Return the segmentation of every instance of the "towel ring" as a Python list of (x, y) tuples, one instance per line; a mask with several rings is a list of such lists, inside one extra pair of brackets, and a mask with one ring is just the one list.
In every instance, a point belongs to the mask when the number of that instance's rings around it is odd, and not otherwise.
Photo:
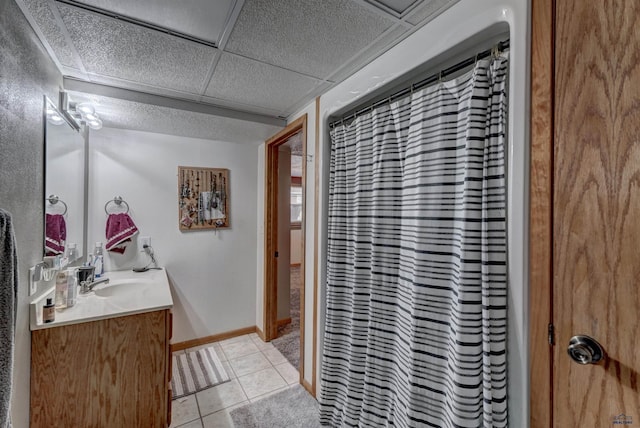
[(123, 200), (121, 196), (116, 196), (111, 200), (107, 201), (104, 208), (107, 215), (110, 213), (107, 209), (109, 203), (113, 202), (115, 205), (120, 206), (124, 203), (126, 207), (126, 213), (129, 213), (129, 207), (128, 203), (124, 200)]
[(63, 204), (61, 205), (64, 205), (64, 212), (62, 213), (63, 217), (67, 212), (68, 208), (67, 204), (56, 195), (51, 194), (47, 199), (47, 200), (51, 205), (55, 205), (59, 202)]

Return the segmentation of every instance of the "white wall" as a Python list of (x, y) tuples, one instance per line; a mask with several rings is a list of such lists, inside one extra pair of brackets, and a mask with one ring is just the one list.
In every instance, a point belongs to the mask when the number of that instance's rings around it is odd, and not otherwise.
[[(528, 427), (528, 321), (527, 244), (528, 156), (529, 38), (529, 0), (462, 0), (399, 44), (323, 95), (320, 107), (320, 137), (317, 143), (321, 150), (318, 160), (319, 178), (318, 242), (312, 242), (312, 233), (307, 235), (307, 244), (318, 251), (319, 260), (318, 285), (318, 342), (316, 382), (319, 390), (324, 314), (324, 293), (326, 253), (326, 219), (329, 148), (328, 123), (330, 115), (358, 106), (361, 100), (388, 84), (392, 85), (407, 74), (437, 58), (442, 59), (465, 44), (469, 47), (491, 34), (508, 29), (511, 48), (510, 56), (509, 157), (508, 197), (509, 273), (509, 388), (510, 426)], [(308, 249), (306, 286), (308, 291), (305, 306), (310, 317), (309, 300), (313, 278), (307, 277), (312, 271), (312, 250)], [(315, 210), (313, 187), (308, 185), (307, 212), (312, 215)], [(305, 379), (308, 379), (310, 364), (308, 360), (310, 354), (305, 353)], [(313, 152), (316, 141), (306, 146)], [(302, 111), (313, 111), (313, 103)], [(309, 121), (309, 129), (313, 130), (314, 122)], [(310, 353), (310, 343), (306, 343), (305, 348)], [(307, 230), (313, 230), (311, 222)], [(289, 119), (294, 120), (299, 113)]]
[[(168, 269), (174, 302), (174, 343), (256, 325), (256, 267), (257, 215), (255, 204), (258, 197), (256, 188), (258, 156), (257, 143), (240, 144), (189, 138), (126, 130), (104, 128), (99, 131), (92, 131), (89, 140), (89, 218), (88, 241), (91, 252), (95, 241), (105, 241), (105, 203), (117, 195), (122, 196), (130, 206), (130, 214), (140, 231), (139, 236), (150, 236), (158, 263)], [(230, 194), (230, 229), (190, 231), (180, 231), (178, 226), (177, 166), (229, 168)], [(146, 264), (146, 256), (138, 251), (137, 242), (133, 242), (123, 255), (109, 253), (105, 257), (105, 270), (122, 270)]]

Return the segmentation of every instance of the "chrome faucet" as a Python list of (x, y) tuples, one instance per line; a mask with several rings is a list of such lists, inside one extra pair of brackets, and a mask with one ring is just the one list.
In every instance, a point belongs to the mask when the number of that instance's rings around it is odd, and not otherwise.
[(99, 284), (105, 283), (105, 284), (109, 282), (109, 278), (101, 278), (101, 279), (82, 281), (80, 283), (81, 291), (79, 292), (83, 293), (87, 293), (93, 290), (94, 287)]

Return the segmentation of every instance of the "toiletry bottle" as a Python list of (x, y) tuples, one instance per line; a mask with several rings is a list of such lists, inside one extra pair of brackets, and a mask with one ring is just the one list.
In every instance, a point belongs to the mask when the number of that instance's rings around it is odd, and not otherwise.
[(68, 273), (65, 271), (61, 271), (56, 274), (55, 293), (55, 308), (60, 310), (67, 307), (68, 289)]
[(47, 298), (46, 303), (43, 307), (43, 323), (50, 323), (55, 321), (55, 306), (52, 298)]
[(67, 245), (65, 249), (65, 255), (68, 259), (68, 263), (74, 262), (77, 257), (77, 245), (74, 243), (67, 243)]
[(94, 252), (93, 266), (95, 267), (95, 278), (101, 277), (104, 272), (104, 264), (102, 242), (96, 242)]
[(75, 305), (76, 301), (77, 293), (77, 269), (73, 268), (68, 270), (67, 279), (67, 294), (66, 307), (69, 308)]

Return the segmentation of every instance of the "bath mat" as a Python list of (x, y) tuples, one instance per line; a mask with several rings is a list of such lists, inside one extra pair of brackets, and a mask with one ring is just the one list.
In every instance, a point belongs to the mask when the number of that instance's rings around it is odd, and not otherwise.
[(299, 428), (321, 428), (319, 421), (319, 404), (301, 385), (296, 385), (285, 390), (250, 404), (234, 409), (230, 413), (233, 422), (236, 427), (249, 428), (271, 428), (276, 427)]
[(230, 378), (217, 355), (213, 346), (185, 353), (173, 354), (172, 361), (173, 368), (171, 384), (172, 390), (172, 398), (174, 399), (189, 395), (220, 384), (229, 381)]

